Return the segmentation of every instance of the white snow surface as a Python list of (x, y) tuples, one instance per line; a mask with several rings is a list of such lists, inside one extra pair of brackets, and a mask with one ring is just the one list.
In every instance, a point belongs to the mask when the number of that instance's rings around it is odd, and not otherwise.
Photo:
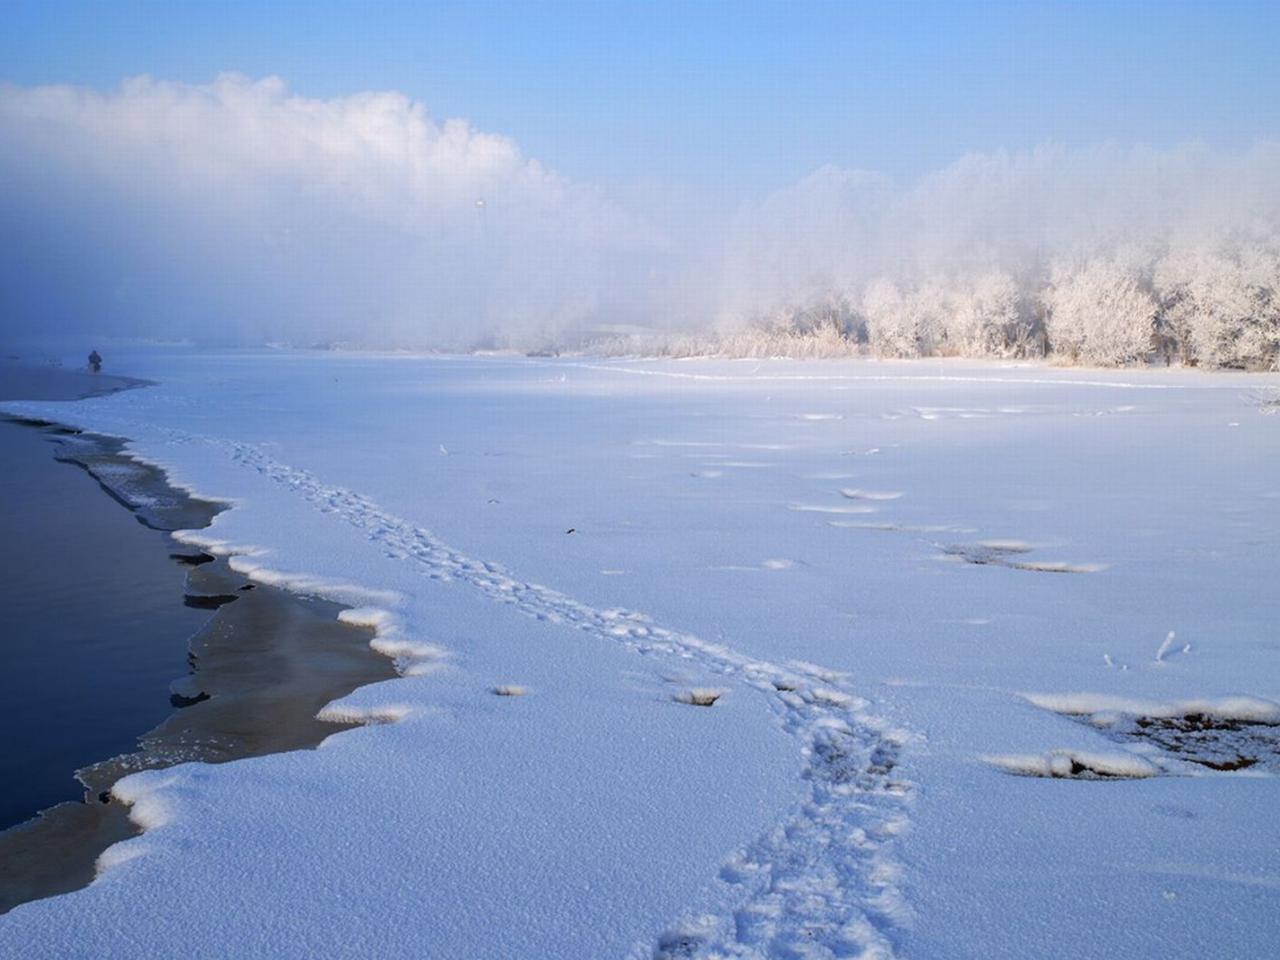
[[(157, 386), (72, 404), (5, 404), (6, 409), (130, 438), (130, 449), (191, 490), (235, 504), (207, 529), (184, 534), (260, 581), (345, 602), (403, 674), (330, 705), (325, 716), (370, 721), (309, 751), (132, 775), (115, 788), (146, 832), (108, 851), (90, 888), (22, 906), (0, 919), (0, 957), (801, 957), (1274, 957), (1280, 938), (1280, 800), (1275, 776), (1248, 770), (1167, 775), (1147, 744), (1117, 741), (1079, 715), (1110, 711), (1166, 717), (1193, 709), (1239, 720), (1274, 722), (1280, 693), (1280, 424), (1249, 399), (1278, 378), (1172, 370), (1088, 371), (961, 362), (587, 361), (115, 347), (110, 369), (159, 381)], [(1073, 757), (1117, 779), (1072, 778)]]

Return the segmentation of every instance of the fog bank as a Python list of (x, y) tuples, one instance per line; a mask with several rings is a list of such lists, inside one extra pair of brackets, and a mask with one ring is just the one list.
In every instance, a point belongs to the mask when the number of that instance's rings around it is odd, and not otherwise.
[(232, 74), (200, 87), (137, 78), (110, 94), (69, 87), (0, 90), (0, 137), (6, 145), (0, 206), (9, 237), (17, 239), (0, 272), (8, 323), (223, 341), (351, 342), (358, 345), (469, 346), (495, 336), (529, 337), (570, 327), (594, 316), (639, 317), (641, 261), (663, 255), (661, 236), (642, 220), (588, 186), (570, 183), (521, 153), (516, 143), (456, 120), (435, 121), (422, 106), (394, 93), (366, 93), (327, 101), (294, 96), (275, 78), (255, 82)]
[[(1046, 326), (1051, 300), (1089, 313), (1089, 302), (1044, 296), (1072, 272), (1121, 273), (1160, 306), (1156, 277), (1203, 275), (1248, 260), (1249, 283), (1266, 288), (1280, 223), (1280, 144), (1271, 140), (1233, 154), (1194, 144), (1166, 150), (1110, 145), (970, 155), (910, 184), (877, 173), (828, 165), (764, 198), (740, 198), (735, 216), (721, 217), (682, 202), (688, 188), (615, 191), (571, 181), (523, 152), (510, 138), (430, 115), (425, 106), (396, 93), (363, 93), (329, 100), (296, 96), (279, 80), (226, 75), (203, 87), (137, 78), (108, 93), (73, 87), (0, 87), (0, 217), (10, 242), (0, 268), (0, 331), (15, 335), (52, 329), (241, 344), (266, 342), (450, 348), (571, 345), (615, 327), (701, 332), (767, 325), (818, 305), (839, 303), (853, 323), (920, 310), (912, 297), (925, 296), (935, 313), (973, 312), (973, 297)], [(924, 335), (879, 325), (894, 353)], [(974, 334), (973, 350), (994, 351), (988, 332)]]

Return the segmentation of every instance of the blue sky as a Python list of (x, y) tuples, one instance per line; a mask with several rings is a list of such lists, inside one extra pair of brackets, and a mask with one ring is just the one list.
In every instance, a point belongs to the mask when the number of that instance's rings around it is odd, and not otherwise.
[(22, 85), (62, 82), (109, 88), (135, 73), (200, 84), (229, 69), (255, 77), (277, 74), (304, 95), (324, 97), (370, 89), (395, 89), (423, 102), (436, 117), (459, 116), (516, 140), (529, 155), (578, 180), (608, 184), (654, 181), (746, 195), (790, 183), (822, 164), (878, 170), (907, 180), (970, 151), (1017, 150), (1050, 141), (1070, 146), (1108, 141), (1166, 146), (1192, 140), (1232, 150), (1280, 132), (1280, 3), (642, 3), (173, 3), (9, 2), (0, 36), (0, 80)]

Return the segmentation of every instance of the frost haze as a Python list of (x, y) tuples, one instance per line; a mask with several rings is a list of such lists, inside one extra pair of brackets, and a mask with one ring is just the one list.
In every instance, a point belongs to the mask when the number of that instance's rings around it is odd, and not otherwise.
[(8, 331), (93, 331), (213, 342), (464, 348), (497, 346), (727, 354), (1042, 356), (1105, 366), (1167, 359), (1213, 367), (1270, 368), (1280, 356), (1280, 145), (1268, 140), (1233, 154), (1194, 145), (1165, 150), (1115, 146), (969, 155), (910, 184), (872, 172), (828, 166), (767, 196), (691, 203), (681, 188), (609, 189), (572, 181), (522, 151), (510, 138), (430, 115), (426, 106), (396, 93), (365, 93), (325, 100), (292, 94), (280, 80), (225, 75), (202, 87), (136, 77), (109, 94), (78, 87), (0, 88), (0, 212), (14, 241), (0, 272), (0, 292)]

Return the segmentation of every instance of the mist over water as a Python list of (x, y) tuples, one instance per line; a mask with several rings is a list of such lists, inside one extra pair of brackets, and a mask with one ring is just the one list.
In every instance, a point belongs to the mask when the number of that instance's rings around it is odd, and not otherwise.
[(436, 120), (425, 105), (393, 92), (315, 99), (292, 94), (282, 81), (226, 75), (200, 86), (137, 78), (108, 93), (68, 86), (0, 88), (0, 221), (11, 243), (0, 268), (0, 332), (14, 337), (52, 330), (237, 344), (271, 342), (387, 347), (570, 346), (586, 334), (617, 327), (694, 331), (737, 326), (775, 310), (837, 295), (859, 300), (873, 282), (961, 284), (996, 271), (1029, 288), (1044, 281), (1063, 258), (1119, 258), (1149, 274), (1169, 250), (1211, 250), (1227, 242), (1274, 248), (1280, 216), (1280, 143), (1268, 140), (1234, 153), (1194, 144), (1167, 150), (1118, 145), (968, 155), (909, 184), (869, 171), (826, 166), (766, 196), (736, 197), (729, 215), (681, 202), (680, 188), (627, 191), (571, 181), (500, 133), (481, 132), (463, 120)]

